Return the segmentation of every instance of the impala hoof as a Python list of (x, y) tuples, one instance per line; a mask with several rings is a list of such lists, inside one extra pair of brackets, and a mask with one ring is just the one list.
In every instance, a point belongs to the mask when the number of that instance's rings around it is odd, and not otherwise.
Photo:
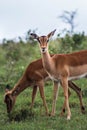
[(85, 107), (83, 105), (81, 108), (81, 111), (84, 115), (85, 113)]
[(48, 111), (48, 114), (46, 111), (45, 115), (48, 116), (50, 115)]
[(55, 113), (50, 113), (49, 117), (50, 115), (51, 117), (55, 116)]
[(70, 120), (71, 119), (70, 116), (67, 116), (67, 120)]

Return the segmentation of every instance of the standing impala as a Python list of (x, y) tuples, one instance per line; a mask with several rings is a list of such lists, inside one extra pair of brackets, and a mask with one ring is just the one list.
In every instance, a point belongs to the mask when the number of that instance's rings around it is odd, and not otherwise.
[(57, 87), (56, 87), (59, 82), (61, 81), (64, 92), (65, 99), (64, 102), (64, 106), (66, 106), (67, 110), (67, 119), (68, 121), (71, 117), (71, 113), (69, 105), (68, 94), (68, 81), (71, 80), (78, 79), (84, 77), (86, 77), (87, 75), (87, 50), (73, 53), (71, 54), (55, 54), (52, 58), (50, 55), (48, 51), (48, 44), (49, 46), (48, 42), (50, 37), (53, 36), (56, 30), (53, 31), (46, 36), (40, 36), (40, 37), (36, 34), (31, 34), (32, 37), (38, 40), (40, 49), (41, 50), (43, 65), (50, 77), (54, 82), (55, 89), (54, 94), (56, 94), (57, 90), (56, 92)]
[[(40, 92), (42, 100), (46, 110), (46, 114), (48, 114), (48, 110), (44, 94), (44, 81), (48, 79), (49, 77), (47, 73), (43, 67), (42, 63), (42, 59), (38, 59), (40, 60), (37, 60), (33, 62), (29, 65), (28, 66), (25, 71), (23, 75), (16, 85), (10, 90), (7, 88), (6, 87), (5, 97), (4, 101), (5, 101), (7, 108), (7, 112), (10, 113), (15, 103), (16, 99), (17, 96), (24, 90), (28, 87), (32, 86), (33, 88), (32, 96), (32, 100), (31, 107), (33, 106), (35, 97), (37, 91), (37, 87), (39, 87)], [(79, 97), (81, 110), (83, 113), (85, 109), (84, 108), (82, 100), (82, 94), (81, 89), (76, 86), (73, 82), (69, 81), (68, 84), (69, 82), (69, 87), (73, 89), (77, 94)]]

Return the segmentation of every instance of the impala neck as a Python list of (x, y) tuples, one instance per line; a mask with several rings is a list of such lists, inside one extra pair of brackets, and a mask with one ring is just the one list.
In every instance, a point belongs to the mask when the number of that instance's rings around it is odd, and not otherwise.
[(49, 72), (52, 66), (52, 59), (48, 51), (44, 52), (46, 53), (42, 53), (42, 59), (44, 68)]
[(26, 88), (24, 88), (19, 85), (18, 85), (14, 87), (12, 91), (12, 96), (17, 96)]
[(25, 79), (23, 79), (19, 80), (19, 81), (14, 87), (11, 91), (12, 92), (12, 96), (17, 96), (25, 89), (29, 86), (29, 82)]

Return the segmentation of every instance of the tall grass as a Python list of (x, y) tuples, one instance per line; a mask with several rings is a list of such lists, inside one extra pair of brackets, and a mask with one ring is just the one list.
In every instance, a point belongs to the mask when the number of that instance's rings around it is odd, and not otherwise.
[[(33, 109), (29, 109), (29, 106), (31, 102), (31, 95), (32, 89), (30, 88), (27, 89), (20, 94), (17, 98), (16, 104), (15, 105), (10, 115), (8, 115), (6, 111), (6, 107), (3, 101), (4, 97), (3, 98), (4, 92), (0, 92), (0, 130), (86, 130), (87, 128), (87, 98), (86, 100), (87, 95), (83, 95), (83, 99), (86, 110), (85, 114), (82, 114), (80, 110), (80, 107), (78, 98), (75, 92), (72, 91), (74, 90), (71, 90), (72, 94), (69, 100), (72, 114), (71, 120), (69, 121), (66, 120), (66, 112), (65, 114), (62, 118), (60, 115), (64, 99), (62, 87), (60, 87), (59, 95), (58, 97), (56, 109), (56, 114), (54, 117), (50, 117), (45, 115), (45, 110), (42, 103), (39, 92), (38, 92)], [(48, 104), (49, 110), (49, 112), (51, 112), (52, 102), (52, 84), (50, 83), (48, 83), (45, 88), (45, 92), (46, 98)], [(76, 82), (78, 85), (82, 86), (82, 90), (85, 92), (86, 89), (85, 86), (87, 83), (85, 80), (81, 80)]]

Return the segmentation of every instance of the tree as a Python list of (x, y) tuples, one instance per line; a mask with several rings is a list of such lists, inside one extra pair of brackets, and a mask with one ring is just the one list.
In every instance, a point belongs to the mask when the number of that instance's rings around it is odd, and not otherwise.
[[(63, 14), (58, 17), (61, 18), (63, 22), (69, 25), (70, 26), (70, 30), (67, 31), (72, 35), (74, 32), (75, 26), (76, 28), (75, 22), (75, 18), (77, 14), (77, 10), (73, 11), (70, 12), (68, 11), (65, 11), (62, 13)], [(66, 30), (66, 29), (65, 28), (65, 30)]]

